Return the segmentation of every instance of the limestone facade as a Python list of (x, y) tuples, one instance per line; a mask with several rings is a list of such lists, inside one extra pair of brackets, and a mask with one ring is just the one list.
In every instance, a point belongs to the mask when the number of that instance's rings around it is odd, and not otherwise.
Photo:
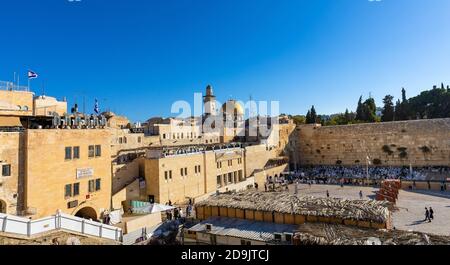
[(19, 132), (0, 132), (0, 212), (4, 213), (13, 214), (15, 215), (23, 207), (20, 204), (21, 200), (19, 199), (20, 193), (19, 187), (23, 189), (23, 183), (19, 182), (23, 177), (23, 149), (20, 147), (23, 143), (23, 134)]
[(79, 213), (94, 219), (99, 218), (102, 212), (111, 208), (111, 159), (110, 132), (106, 129), (82, 130), (47, 129), (43, 130), (26, 130), (24, 147), (25, 153), (25, 203), (26, 215), (36, 218), (52, 215), (58, 209), (65, 213), (75, 215)]
[(300, 125), (295, 132), (298, 161), (299, 165), (333, 165), (340, 164), (349, 166), (358, 165), (366, 165), (368, 156), (371, 165), (390, 166), (450, 166), (450, 119), (436, 119), (432, 120), (421, 120), (394, 122), (363, 124), (340, 126)]

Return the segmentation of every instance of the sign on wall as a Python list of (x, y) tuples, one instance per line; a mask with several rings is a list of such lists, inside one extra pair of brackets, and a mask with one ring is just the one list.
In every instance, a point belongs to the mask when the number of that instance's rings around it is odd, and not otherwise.
[(93, 168), (83, 168), (81, 169), (77, 169), (76, 172), (76, 178), (78, 179), (92, 177), (94, 175), (94, 171)]

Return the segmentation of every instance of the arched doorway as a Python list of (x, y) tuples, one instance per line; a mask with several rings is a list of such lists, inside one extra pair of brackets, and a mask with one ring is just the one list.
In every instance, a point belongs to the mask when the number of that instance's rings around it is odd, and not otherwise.
[(0, 213), (4, 213), (6, 214), (7, 210), (6, 212), (7, 205), (6, 207), (6, 202), (5, 202), (2, 200), (0, 200)]
[(76, 212), (75, 216), (80, 217), (86, 219), (91, 219), (95, 221), (96, 219), (97, 221), (97, 214), (95, 210), (91, 207), (85, 207), (81, 209)]

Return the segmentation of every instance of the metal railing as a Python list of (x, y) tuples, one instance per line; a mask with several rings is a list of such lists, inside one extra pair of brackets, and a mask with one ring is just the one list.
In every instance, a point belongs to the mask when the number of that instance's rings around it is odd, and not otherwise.
[(31, 220), (21, 217), (4, 214), (0, 214), (0, 232), (16, 234), (29, 237), (47, 232), (61, 229), (64, 230), (79, 233), (85, 235), (122, 242), (123, 237), (121, 228), (108, 225), (65, 214), (58, 214), (40, 219), (35, 220)]
[(27, 86), (20, 86), (15, 84), (15, 83), (7, 81), (0, 81), (0, 90), (17, 91), (29, 91), (29, 87)]

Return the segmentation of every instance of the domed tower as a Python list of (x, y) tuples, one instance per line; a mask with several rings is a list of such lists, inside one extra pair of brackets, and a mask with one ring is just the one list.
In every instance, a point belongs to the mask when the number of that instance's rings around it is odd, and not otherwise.
[(213, 89), (211, 85), (208, 85), (206, 89), (206, 94), (204, 97), (204, 101), (203, 99), (204, 104), (205, 112), (204, 110), (205, 117), (214, 116), (218, 115), (217, 114), (216, 102), (216, 98), (213, 93)]
[[(244, 108), (235, 100), (229, 100), (222, 105), (221, 112), (223, 118), (223, 122), (224, 126), (222, 142), (224, 143), (233, 141), (238, 140), (239, 137), (245, 137), (244, 114)], [(241, 134), (244, 133), (244, 135)]]

